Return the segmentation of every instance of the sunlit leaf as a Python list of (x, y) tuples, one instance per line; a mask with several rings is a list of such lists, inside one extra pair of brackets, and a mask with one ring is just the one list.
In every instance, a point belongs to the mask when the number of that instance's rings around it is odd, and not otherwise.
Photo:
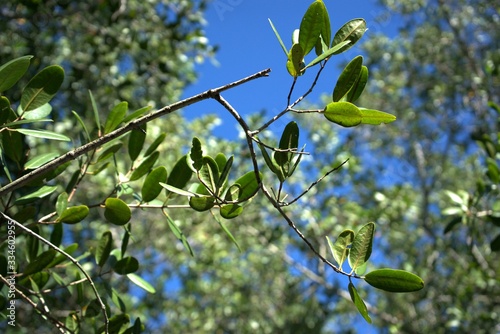
[(362, 66), (361, 71), (356, 81), (347, 94), (346, 99), (349, 102), (353, 103), (359, 98), (362, 93), (363, 92), (368, 80), (368, 69), (366, 66)]
[(180, 189), (184, 188), (187, 185), (193, 174), (193, 173), (187, 162), (188, 157), (189, 156), (185, 155), (177, 161), (172, 170), (167, 180), (167, 184)]
[(64, 79), (64, 71), (62, 67), (57, 65), (52, 65), (45, 68), (34, 76), (27, 85), (23, 91), (20, 104), (24, 113), (35, 109), (47, 103), (52, 99), (59, 89)]
[(34, 56), (28, 55), (26, 56), (20, 57), (12, 60), (0, 66), (0, 93), (5, 91), (12, 87), (25, 73), (29, 67), (30, 61)]
[(194, 196), (197, 197), (201, 196), (201, 195), (188, 191), (181, 189), (175, 187), (168, 184), (162, 183), (160, 182), (159, 184), (170, 192), (175, 193), (182, 196), (190, 197)]
[[(240, 186), (240, 190), (238, 194), (237, 201), (241, 202), (245, 201), (255, 196), (259, 189), (259, 184), (257, 181), (256, 176), (254, 171), (250, 171), (245, 174), (236, 180), (235, 183)], [(262, 173), (259, 172), (259, 177), (262, 181)]]
[(303, 61), (304, 57), (304, 53), (300, 44), (293, 44), (291, 49), (288, 55), (288, 58), (286, 66), (287, 66), (288, 73), (294, 77), (296, 77), (303, 74), (303, 70), (305, 66), (304, 62)]
[(333, 102), (328, 104), (325, 108), (324, 113), (325, 117), (332, 122), (345, 127), (350, 127), (355, 126), (361, 124), (362, 120), (362, 116), (361, 112), (358, 107), (351, 103), (347, 102)]
[(234, 237), (224, 224), (218, 220), (217, 221), (220, 226), (232, 242), (233, 242), (240, 252), (241, 252), (241, 249), (239, 245)]
[(372, 323), (371, 317), (369, 316), (367, 308), (363, 300), (359, 295), (355, 287), (352, 283), (349, 283), (348, 288), (351, 299), (355, 305), (359, 312), (368, 323)]
[(127, 277), (135, 284), (140, 287), (144, 290), (152, 294), (156, 293), (156, 291), (154, 287), (148, 282), (141, 277), (136, 274), (132, 273), (128, 274), (127, 273)]
[(354, 239), (354, 232), (351, 230), (343, 230), (339, 235), (337, 239), (333, 245), (327, 237), (327, 239), (333, 256), (335, 260), (339, 265), (340, 268), (344, 262), (347, 258), (348, 254), (348, 248), (352, 243)]
[(351, 245), (348, 258), (349, 264), (354, 271), (356, 269), (368, 261), (372, 251), (372, 245), (374, 233), (375, 225), (374, 223), (368, 223), (361, 228), (355, 235)]
[(211, 191), (208, 192), (218, 194), (218, 188), (217, 186), (219, 182), (219, 171), (218, 166), (214, 159), (208, 156), (204, 156), (202, 160), (202, 167), (198, 173), (198, 178), (207, 189)]
[(337, 51), (336, 50), (335, 54), (343, 53), (342, 52), (346, 51), (356, 44), (356, 43), (364, 34), (367, 29), (365, 19), (358, 18), (350, 21), (343, 25), (336, 33), (332, 42), (332, 47), (346, 41), (350, 42), (349, 44), (342, 47)]
[(155, 151), (155, 152), (142, 161), (140, 165), (133, 171), (129, 179), (130, 181), (134, 181), (139, 179), (143, 176), (147, 174), (151, 169), (158, 159), (159, 155), (159, 151)]
[(15, 201), (15, 203), (20, 205), (29, 203), (45, 197), (48, 196), (54, 192), (57, 188), (57, 186), (42, 186), (42, 187), (33, 192), (30, 193), (19, 198)]
[(27, 120), (40, 120), (45, 118), (50, 114), (52, 110), (52, 106), (48, 103), (46, 103), (32, 110), (28, 113), (25, 113), (23, 117)]
[(378, 125), (384, 123), (388, 123), (392, 122), (396, 120), (396, 116), (393, 115), (388, 113), (376, 110), (363, 108), (359, 108), (362, 118), (362, 123), (365, 124)]
[(145, 106), (133, 112), (125, 117), (122, 122), (126, 124), (127, 123), (141, 116), (145, 113), (152, 109), (152, 106)]
[(72, 140), (68, 137), (64, 135), (49, 131), (43, 130), (38, 130), (26, 129), (22, 128), (24, 129), (13, 129), (13, 131), (16, 131), (25, 135), (40, 138), (55, 140), (66, 141), (70, 141)]
[(402, 270), (384, 268), (386, 269), (378, 269), (366, 274), (364, 278), (366, 282), (372, 286), (385, 291), (392, 292), (412, 292), (420, 290), (424, 287), (424, 283), (422, 279), (415, 274)]
[(202, 196), (198, 197), (190, 197), (189, 202), (190, 207), (197, 211), (201, 212), (206, 211), (210, 209), (214, 206), (215, 202), (215, 198), (211, 196)]
[(315, 65), (329, 57), (337, 53), (337, 51), (350, 44), (350, 41), (345, 41), (333, 46), (325, 52), (317, 57), (304, 67), (304, 70)]
[(288, 57), (288, 53), (287, 49), (284, 44), (277, 30), (270, 19), (268, 19), (272, 29), (280, 44), (286, 56), (287, 55)]
[(125, 202), (118, 198), (107, 198), (105, 202), (105, 208), (104, 215), (106, 219), (111, 223), (117, 225), (124, 225), (130, 221), (131, 217), (131, 210)]
[(60, 156), (61, 155), (55, 152), (50, 152), (52, 153), (47, 153), (36, 156), (31, 159), (25, 163), (24, 168), (27, 169), (35, 169), (41, 166), (54, 159), (55, 158)]
[(326, 8), (322, 2), (323, 1), (314, 1), (308, 8), (302, 19), (299, 30), (299, 43), (303, 52), (303, 56), (308, 54), (314, 48), (315, 44), (323, 29), (324, 19), (324, 15)]
[(230, 170), (231, 169), (234, 158), (232, 155), (225, 163), (222, 167), (223, 168), (219, 167), (219, 170), (221, 170), (220, 177), (217, 185), (218, 189), (222, 189), (226, 186), (225, 185), (227, 182)]
[(148, 148), (144, 154), (145, 157), (151, 155), (158, 147), (163, 141), (166, 137), (166, 133), (163, 133), (159, 135)]

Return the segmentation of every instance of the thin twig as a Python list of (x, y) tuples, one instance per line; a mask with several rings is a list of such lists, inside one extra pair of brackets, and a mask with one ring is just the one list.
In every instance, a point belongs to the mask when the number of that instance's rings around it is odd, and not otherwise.
[(213, 98), (214, 95), (237, 86), (258, 78), (268, 76), (270, 72), (269, 68), (247, 77), (223, 86), (213, 89), (204, 92), (164, 107), (154, 112), (132, 121), (125, 125), (87, 144), (81, 146), (59, 157), (8, 184), (0, 189), (0, 197), (1, 197), (28, 183), (39, 176), (69, 161), (75, 160), (76, 158), (109, 142), (138, 127), (155, 119), (171, 113), (175, 111), (206, 99)]
[(100, 306), (104, 317), (104, 322), (105, 333), (108, 333), (109, 319), (104, 302), (102, 300), (92, 279), (84, 269), (75, 258), (52, 243), (31, 230), (15, 220), (6, 215), (2, 212), (0, 212), (3, 218), (15, 224), (20, 229), (41, 241), (58, 252), (63, 255), (67, 258), (81, 271), (88, 281), (92, 288)]

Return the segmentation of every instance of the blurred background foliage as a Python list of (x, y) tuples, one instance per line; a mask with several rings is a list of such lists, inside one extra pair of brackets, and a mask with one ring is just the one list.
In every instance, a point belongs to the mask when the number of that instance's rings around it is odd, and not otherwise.
[[(358, 229), (362, 222), (374, 220), (378, 228), (374, 246), (376, 267), (397, 267), (417, 273), (427, 282), (424, 290), (410, 294), (389, 294), (358, 286), (373, 315), (375, 329), (382, 333), (491, 333), (500, 331), (500, 269), (497, 244), (493, 242), (500, 232), (499, 178), (494, 175), (498, 168), (498, 113), (488, 103), (499, 103), (500, 15), (496, 1), (461, 0), (449, 2), (439, 0), (401, 1), (378, 1), (384, 11), (379, 20), (388, 25), (395, 16), (403, 23), (394, 39), (375, 32), (362, 40), (362, 50), (370, 72), (369, 93), (362, 96), (373, 108), (393, 112), (399, 119), (388, 126), (338, 131), (326, 122), (305, 122), (297, 115), (298, 124), (306, 129), (314, 152), (288, 190), (307, 186), (304, 175), (320, 176), (350, 156), (349, 163), (328, 181), (320, 183), (295, 207), (288, 208), (298, 225), (323, 254), (328, 255), (325, 235), (334, 236), (345, 228)], [(141, 258), (140, 274), (155, 285), (157, 294), (147, 294), (119, 277), (115, 283), (131, 315), (145, 319), (147, 332), (238, 333), (357, 333), (361, 319), (346, 293), (346, 284), (323, 266), (258, 196), (238, 219), (227, 224), (242, 249), (240, 253), (211, 216), (180, 210), (168, 212), (188, 237), (196, 255), (192, 258), (171, 233), (163, 216), (154, 210), (134, 211), (129, 252)], [(51, 64), (62, 64), (68, 77), (53, 108), (66, 113), (72, 107), (91, 125), (92, 115), (87, 89), (91, 89), (102, 112), (122, 100), (129, 101), (131, 110), (147, 105), (162, 106), (175, 101), (196, 76), (194, 65), (216, 51), (203, 34), (203, 13), (206, 1), (8, 1), (0, 4), (0, 64), (24, 54), (34, 54), (33, 72)], [(161, 132), (169, 135), (160, 147), (160, 163), (170, 167), (188, 150), (192, 135), (200, 136), (210, 154), (241, 152), (242, 143), (212, 136), (207, 130), (218, 123), (216, 116), (206, 115), (189, 123), (176, 113), (166, 122), (148, 124), (147, 141), (152, 142)], [(74, 203), (94, 203), (112, 192), (120, 171), (129, 168), (121, 161), (80, 185)], [(65, 243), (78, 242), (80, 254), (93, 251), (102, 232), (110, 228), (95, 209), (84, 224), (65, 226)], [(18, 320), (24, 332), (50, 330), (50, 326), (26, 305), (19, 307)], [(80, 299), (62, 300), (55, 294), (47, 297), (47, 303), (55, 310), (78, 310), (82, 305)], [(65, 120), (60, 131), (69, 131), (76, 122)], [(265, 115), (256, 113), (249, 123), (260, 124)], [(124, 230), (111, 227), (116, 240), (121, 240)], [(241, 157), (235, 157), (242, 171), (250, 168)], [(59, 180), (68, 184), (71, 173), (64, 173)], [(76, 271), (63, 269), (70, 282)], [(49, 236), (50, 228), (42, 227), (41, 235)], [(48, 214), (40, 204), (37, 215)], [(37, 142), (34, 149), (44, 150), (42, 142)]]

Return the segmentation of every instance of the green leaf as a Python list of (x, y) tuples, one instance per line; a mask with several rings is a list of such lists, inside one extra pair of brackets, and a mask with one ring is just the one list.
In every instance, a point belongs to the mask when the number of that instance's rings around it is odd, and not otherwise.
[(142, 162), (132, 173), (129, 179), (130, 181), (134, 181), (140, 179), (140, 178), (148, 173), (156, 162), (159, 156), (159, 152), (155, 151), (154, 153), (149, 156), (144, 160)]
[(223, 218), (227, 219), (231, 219), (235, 218), (240, 215), (243, 211), (243, 209), (240, 205), (236, 204), (222, 204), (220, 208), (220, 213)]
[[(280, 140), (279, 149), (284, 150), (297, 150), (298, 146), (299, 134), (299, 128), (296, 122), (292, 121), (293, 122), (288, 123), (284, 130)], [(280, 151), (274, 153), (274, 158), (276, 162), (281, 168), (285, 177), (290, 176), (292, 167), (292, 161), (295, 153), (289, 152), (278, 152)]]
[(190, 207), (197, 211), (201, 212), (209, 210), (214, 206), (215, 202), (215, 198), (211, 196), (202, 196), (198, 197), (190, 197), (189, 199), (189, 203)]
[(33, 192), (23, 196), (19, 198), (15, 201), (16, 204), (21, 205), (29, 203), (40, 199), (50, 195), (51, 194), (57, 189), (57, 186), (44, 186)]
[(4, 96), (0, 96), (0, 126), (5, 123), (9, 120), (9, 116), (14, 115), (14, 111), (11, 109), (11, 105), (9, 100), (8, 98)]
[(361, 228), (355, 236), (350, 249), (348, 258), (349, 264), (353, 270), (355, 270), (366, 262), (367, 262), (371, 254), (372, 250), (372, 246), (375, 224), (373, 223), (368, 223)]
[(286, 56), (287, 55), (288, 57), (288, 53), (287, 49), (284, 44), (278, 32), (270, 19), (268, 19), (272, 29), (280, 44)]
[(46, 251), (37, 256), (34, 260), (30, 262), (24, 271), (23, 274), (27, 276), (35, 273), (39, 272), (47, 267), (52, 261), (56, 255), (56, 251), (54, 249), (50, 249)]
[(60, 156), (60, 154), (53, 152), (49, 153), (47, 153), (36, 156), (31, 159), (25, 163), (24, 168), (27, 169), (35, 169), (41, 166), (54, 159), (55, 158)]
[(145, 113), (152, 109), (152, 106), (145, 106), (133, 112), (125, 117), (122, 122), (126, 124), (127, 123), (141, 116)]
[(192, 165), (196, 171), (198, 171), (202, 168), (203, 164), (203, 153), (200, 140), (198, 138), (194, 137), (192, 140), (192, 145), (190, 153), (190, 157), (192, 162)]
[(308, 8), (302, 19), (299, 30), (299, 43), (303, 51), (303, 55), (307, 55), (314, 47), (316, 43), (318, 38), (323, 30), (324, 21), (324, 17), (326, 8), (322, 2), (323, 1), (314, 1)]
[(128, 245), (131, 233), (132, 226), (130, 223), (129, 225), (125, 227), (124, 232), (122, 239), (121, 246), (121, 254), (123, 257), (126, 252)]
[(167, 181), (167, 171), (165, 167), (159, 166), (150, 172), (146, 178), (141, 189), (142, 201), (149, 202), (155, 199), (159, 195), (163, 188), (159, 183)]
[(327, 237), (328, 242), (333, 256), (335, 260), (339, 265), (340, 268), (342, 265), (348, 256), (349, 248), (348, 248), (352, 243), (354, 239), (354, 232), (351, 230), (343, 230), (339, 235), (335, 243), (333, 245)]
[(100, 133), (101, 125), (100, 121), (98, 108), (92, 93), (90, 90), (88, 90), (90, 98), (94, 116), (94, 121), (95, 119), (97, 129), (99, 129), (99, 133)]
[[(46, 268), (51, 268), (56, 266), (66, 261), (70, 261), (69, 260), (65, 255), (61, 254), (59, 254), (48, 264)], [(71, 255), (73, 253), (78, 249), (78, 244), (76, 243), (74, 243), (64, 248), (64, 251), (69, 254)], [(61, 224), (56, 224), (59, 225), (63, 225)]]
[(30, 61), (34, 56), (28, 55), (26, 56), (20, 57), (12, 60), (4, 64), (0, 68), (0, 93), (5, 91), (12, 87), (25, 73), (29, 67)]
[(362, 116), (361, 112), (358, 107), (351, 103), (347, 102), (331, 102), (325, 107), (324, 114), (327, 119), (332, 122), (340, 125), (346, 127), (350, 127), (359, 125), (362, 121)]
[(324, 42), (320, 44), (325, 45), (327, 50), (330, 43), (331, 37), (331, 26), (330, 21), (329, 14), (325, 5), (323, 1), (320, 1), (321, 6), (323, 7), (322, 12), (323, 10), (323, 20), (321, 32), (321, 39), (317, 39)]
[(102, 312), (100, 304), (98, 300), (96, 299), (92, 299), (84, 308), (85, 314), (83, 315), (87, 318), (92, 318), (98, 316)]
[(107, 220), (113, 224), (118, 225), (124, 225), (130, 221), (131, 217), (131, 210), (125, 202), (120, 199), (116, 198), (108, 198), (105, 202), (105, 210), (104, 215)]
[(53, 229), (50, 238), (50, 242), (55, 245), (58, 246), (60, 246), (62, 241), (63, 233), (63, 228), (61, 223), (56, 223), (58, 224), (53, 224)]
[(128, 145), (128, 150), (131, 161), (135, 161), (139, 155), (143, 147), (145, 141), (146, 135), (146, 124), (145, 124), (139, 128), (141, 129), (136, 129), (132, 130), (129, 136)]
[(337, 81), (336, 85), (334, 89), (332, 98), (333, 102), (337, 102), (341, 100), (351, 89), (354, 85), (358, 79), (361, 73), (363, 59), (362, 56), (357, 56), (348, 63), (342, 72)]
[(177, 161), (172, 170), (167, 180), (167, 184), (180, 189), (184, 188), (188, 183), (192, 177), (193, 173), (187, 162), (188, 157), (189, 156), (185, 155)]
[[(219, 179), (217, 186), (218, 189), (222, 189), (226, 186), (225, 185), (227, 182), (230, 170), (231, 169), (234, 158), (232, 155), (223, 165), (223, 167), (219, 166), (219, 170), (221, 170), (220, 176)], [(217, 158), (216, 156), (216, 160), (217, 162)]]
[[(110, 334), (111, 333), (115, 334), (121, 333), (122, 328), (130, 323), (130, 316), (127, 314), (122, 313), (124, 314), (119, 314), (114, 316), (109, 319), (108, 329)], [(104, 325), (98, 328), (97, 332), (98, 334), (102, 333), (106, 330), (105, 329)]]
[(354, 103), (360, 96), (364, 90), (368, 80), (368, 69), (366, 66), (362, 66), (361, 71), (356, 81), (347, 94), (346, 98), (348, 102)]
[[(240, 186), (240, 187), (237, 199), (240, 202), (246, 201), (255, 196), (259, 189), (259, 184), (257, 181), (256, 176), (254, 171), (250, 171), (245, 174), (236, 180), (234, 184)], [(262, 173), (259, 172), (259, 177), (262, 181)]]
[[(2, 142), (2, 149), (6, 156), (16, 163), (20, 163), (24, 156), (24, 136), (18, 132), (12, 131), (4, 131), (1, 136)], [(7, 168), (7, 164), (3, 162), (4, 170)]]
[(163, 133), (159, 135), (148, 148), (144, 154), (144, 156), (148, 156), (152, 154), (158, 147), (163, 141), (166, 137), (166, 133)]
[(113, 243), (113, 239), (111, 231), (107, 231), (102, 234), (97, 247), (95, 256), (96, 262), (98, 266), (103, 267), (106, 262), (108, 259), (112, 249)]
[(178, 240), (182, 242), (186, 249), (189, 251), (190, 255), (194, 257), (194, 255), (193, 251), (188, 242), (186, 237), (172, 219), (167, 215), (166, 214), (167, 221), (170, 228)]
[(42, 130), (20, 129), (13, 129), (11, 130), (16, 131), (25, 135), (40, 138), (55, 140), (66, 141), (70, 141), (72, 140), (68, 137), (61, 134), (55, 133), (50, 131)]
[(349, 283), (348, 288), (351, 299), (355, 305), (359, 312), (367, 322), (371, 324), (372, 322), (371, 317), (369, 316), (367, 308), (363, 300), (359, 295), (355, 287), (352, 283)]
[(371, 109), (359, 108), (362, 118), (362, 123), (365, 124), (378, 125), (382, 123), (388, 123), (392, 122), (396, 120), (396, 116), (393, 115), (388, 113), (376, 110)]
[(20, 105), (24, 113), (35, 109), (49, 102), (58, 91), (64, 79), (64, 71), (62, 67), (57, 65), (52, 65), (45, 68), (34, 76), (27, 85), (23, 91)]
[(220, 226), (232, 242), (233, 242), (240, 252), (241, 252), (241, 249), (233, 235), (231, 233), (223, 223), (218, 220), (217, 221)]
[(125, 257), (120, 260), (114, 265), (114, 269), (117, 274), (124, 275), (130, 274), (136, 272), (139, 268), (139, 263), (137, 259), (133, 257)]
[(91, 138), (88, 130), (84, 122), (81, 118), (76, 111), (72, 110), (72, 113), (75, 117), (82, 128), (85, 134), (85, 135), (87, 142), (90, 142), (91, 140)]
[(305, 66), (303, 59), (304, 59), (304, 53), (300, 44), (293, 44), (291, 49), (288, 55), (288, 58), (286, 66), (287, 66), (288, 73), (294, 77), (296, 77), (303, 74), (303, 70)]
[(348, 41), (351, 42), (347, 45), (346, 45), (334, 53), (339, 54), (351, 48), (364, 34), (367, 29), (365, 19), (358, 18), (350, 21), (343, 25), (336, 33), (332, 42), (332, 47), (341, 43)]
[(375, 270), (367, 274), (364, 278), (367, 283), (376, 288), (390, 292), (412, 292), (420, 290), (424, 287), (424, 283), (422, 279), (416, 275), (407, 271), (386, 268)]
[(325, 52), (317, 57), (306, 66), (305, 66), (303, 70), (304, 70), (315, 65), (324, 60), (332, 55), (336, 54), (338, 51), (349, 44), (350, 44), (350, 41), (345, 41), (341, 43), (333, 46)]
[(204, 156), (202, 162), (202, 167), (198, 173), (198, 177), (202, 184), (206, 187), (210, 194), (218, 194), (219, 175), (219, 171), (218, 166), (214, 159), (208, 156)]
[(50, 114), (52, 110), (52, 106), (48, 103), (46, 103), (41, 106), (34, 109), (24, 115), (25, 120), (39, 120), (43, 119), (49, 115), (51, 115)]
[(278, 178), (280, 182), (284, 182), (285, 178), (285, 177), (282, 170), (277, 164), (269, 155), (265, 147), (260, 143), (258, 144), (263, 156), (267, 166)]
[(168, 190), (170, 192), (175, 193), (182, 196), (190, 197), (194, 196), (196, 197), (200, 197), (201, 195), (188, 191), (186, 191), (182, 189), (177, 188), (168, 184), (162, 183), (160, 181), (160, 185), (164, 188)]
[(128, 103), (126, 102), (120, 102), (113, 108), (109, 114), (104, 127), (104, 133), (106, 134), (111, 132), (117, 128), (123, 121), (127, 112), (128, 108)]
[(492, 252), (499, 252), (500, 250), (500, 234), (498, 234), (490, 243), (490, 248)]
[(75, 224), (81, 222), (89, 213), (89, 208), (85, 205), (79, 205), (81, 206), (76, 206), (70, 207), (64, 210), (62, 214), (60, 215), (56, 221), (57, 222), (62, 222), (68, 224)]
[(99, 156), (97, 159), (96, 163), (99, 162), (104, 161), (111, 157), (117, 152), (120, 150), (123, 145), (121, 142), (118, 142), (104, 149), (104, 150)]
[(148, 282), (136, 274), (132, 273), (128, 274), (127, 273), (127, 277), (135, 284), (140, 287), (144, 290), (152, 294), (156, 293), (156, 291), (154, 287)]

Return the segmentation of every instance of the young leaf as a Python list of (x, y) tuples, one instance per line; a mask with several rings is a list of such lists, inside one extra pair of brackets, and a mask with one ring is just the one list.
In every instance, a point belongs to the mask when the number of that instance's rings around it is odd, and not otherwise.
[(139, 268), (139, 263), (137, 259), (133, 257), (124, 257), (115, 264), (113, 268), (116, 273), (120, 275), (125, 275), (130, 274), (136, 272)]
[(336, 33), (332, 42), (332, 47), (348, 40), (350, 43), (340, 48), (335, 54), (339, 54), (351, 48), (363, 35), (367, 29), (366, 27), (366, 23), (364, 19), (358, 18), (359, 19), (354, 19), (348, 22), (341, 27)]
[(327, 236), (327, 238), (332, 254), (334, 258), (339, 265), (340, 268), (348, 255), (349, 247), (354, 239), (354, 232), (351, 230), (345, 230), (340, 233), (334, 245), (330, 241)]
[(124, 225), (130, 221), (131, 217), (131, 211), (127, 204), (118, 198), (107, 198), (105, 202), (105, 210), (104, 215), (106, 219), (111, 223), (117, 225)]
[(362, 56), (357, 56), (348, 63), (342, 72), (337, 81), (336, 85), (334, 89), (332, 98), (333, 102), (337, 102), (341, 100), (351, 89), (359, 78), (361, 72), (363, 59)]
[(136, 274), (132, 273), (128, 274), (127, 273), (127, 278), (129, 278), (132, 282), (146, 291), (152, 294), (156, 293), (156, 291), (154, 287), (152, 285)]
[(155, 199), (160, 193), (163, 188), (159, 183), (162, 182), (166, 182), (167, 178), (167, 171), (165, 167), (159, 166), (150, 172), (146, 178), (144, 182), (141, 190), (142, 200), (144, 202), (149, 202)]
[(349, 102), (353, 103), (359, 98), (362, 93), (363, 92), (368, 80), (368, 69), (366, 66), (362, 66), (361, 71), (356, 81), (347, 94), (346, 99)]
[(52, 65), (45, 68), (34, 76), (27, 85), (23, 91), (21, 98), (21, 107), (24, 113), (35, 109), (49, 102), (58, 91), (64, 79), (64, 71), (62, 67), (57, 65)]
[(286, 64), (289, 74), (295, 77), (299, 76), (303, 74), (303, 70), (305, 66), (303, 59), (304, 59), (304, 53), (300, 44), (293, 44), (289, 54), (288, 57), (287, 64)]
[(25, 135), (40, 138), (55, 140), (66, 141), (70, 141), (72, 140), (68, 137), (54, 132), (43, 130), (36, 130), (26, 129), (22, 128), (24, 129), (13, 129), (11, 130), (16, 131)]
[(360, 110), (362, 119), (361, 123), (365, 124), (378, 125), (382, 123), (388, 123), (392, 122), (396, 120), (396, 116), (393, 115), (388, 113), (376, 110), (363, 108), (357, 108)]
[(348, 102), (331, 102), (325, 107), (324, 114), (327, 119), (335, 123), (345, 127), (350, 127), (359, 125), (362, 121), (362, 115), (360, 109), (353, 104)]
[(142, 162), (132, 173), (129, 179), (130, 181), (134, 181), (139, 179), (150, 171), (153, 166), (156, 162), (159, 156), (159, 152), (155, 151), (154, 153), (149, 156), (144, 160)]
[(376, 288), (390, 292), (412, 292), (420, 290), (424, 287), (424, 283), (422, 279), (416, 275), (407, 271), (386, 268), (384, 269), (378, 269), (366, 274), (364, 278), (367, 283)]
[(371, 324), (372, 322), (371, 317), (369, 316), (367, 308), (364, 302), (357, 292), (356, 288), (355, 287), (352, 283), (349, 283), (348, 288), (351, 299), (355, 305), (359, 312), (367, 322)]
[(109, 114), (104, 127), (104, 133), (106, 134), (113, 131), (114, 130), (122, 123), (125, 117), (126, 113), (128, 109), (128, 103), (126, 102), (120, 102), (113, 108)]
[(12, 87), (25, 73), (30, 65), (30, 60), (34, 57), (30, 55), (20, 57), (12, 60), (4, 64), (0, 68), (0, 93), (5, 91)]
[(272, 29), (280, 44), (286, 56), (287, 55), (288, 57), (288, 53), (287, 49), (284, 44), (278, 32), (270, 19), (268, 19)]
[(308, 8), (302, 19), (300, 26), (299, 33), (299, 43), (303, 51), (303, 56), (308, 54), (314, 47), (323, 29), (324, 21), (324, 15), (326, 8), (322, 2), (317, 0), (312, 3)]
[(353, 270), (355, 270), (366, 262), (367, 262), (371, 254), (372, 250), (372, 244), (375, 226), (375, 223), (368, 223), (361, 228), (355, 236), (350, 249), (348, 258), (349, 264)]
[(103, 267), (109, 257), (110, 254), (112, 249), (113, 243), (113, 239), (112, 235), (110, 231), (107, 231), (103, 233), (96, 249), (95, 259), (98, 266)]
[(186, 155), (178, 160), (174, 166), (167, 180), (167, 184), (180, 189), (184, 188), (188, 183), (192, 177), (193, 173), (191, 169), (188, 164), (187, 160), (188, 156)]
[(57, 222), (62, 222), (68, 224), (75, 224), (80, 222), (87, 216), (89, 212), (89, 208), (85, 205), (81, 205), (79, 206), (75, 206), (67, 208), (61, 214), (56, 221)]

